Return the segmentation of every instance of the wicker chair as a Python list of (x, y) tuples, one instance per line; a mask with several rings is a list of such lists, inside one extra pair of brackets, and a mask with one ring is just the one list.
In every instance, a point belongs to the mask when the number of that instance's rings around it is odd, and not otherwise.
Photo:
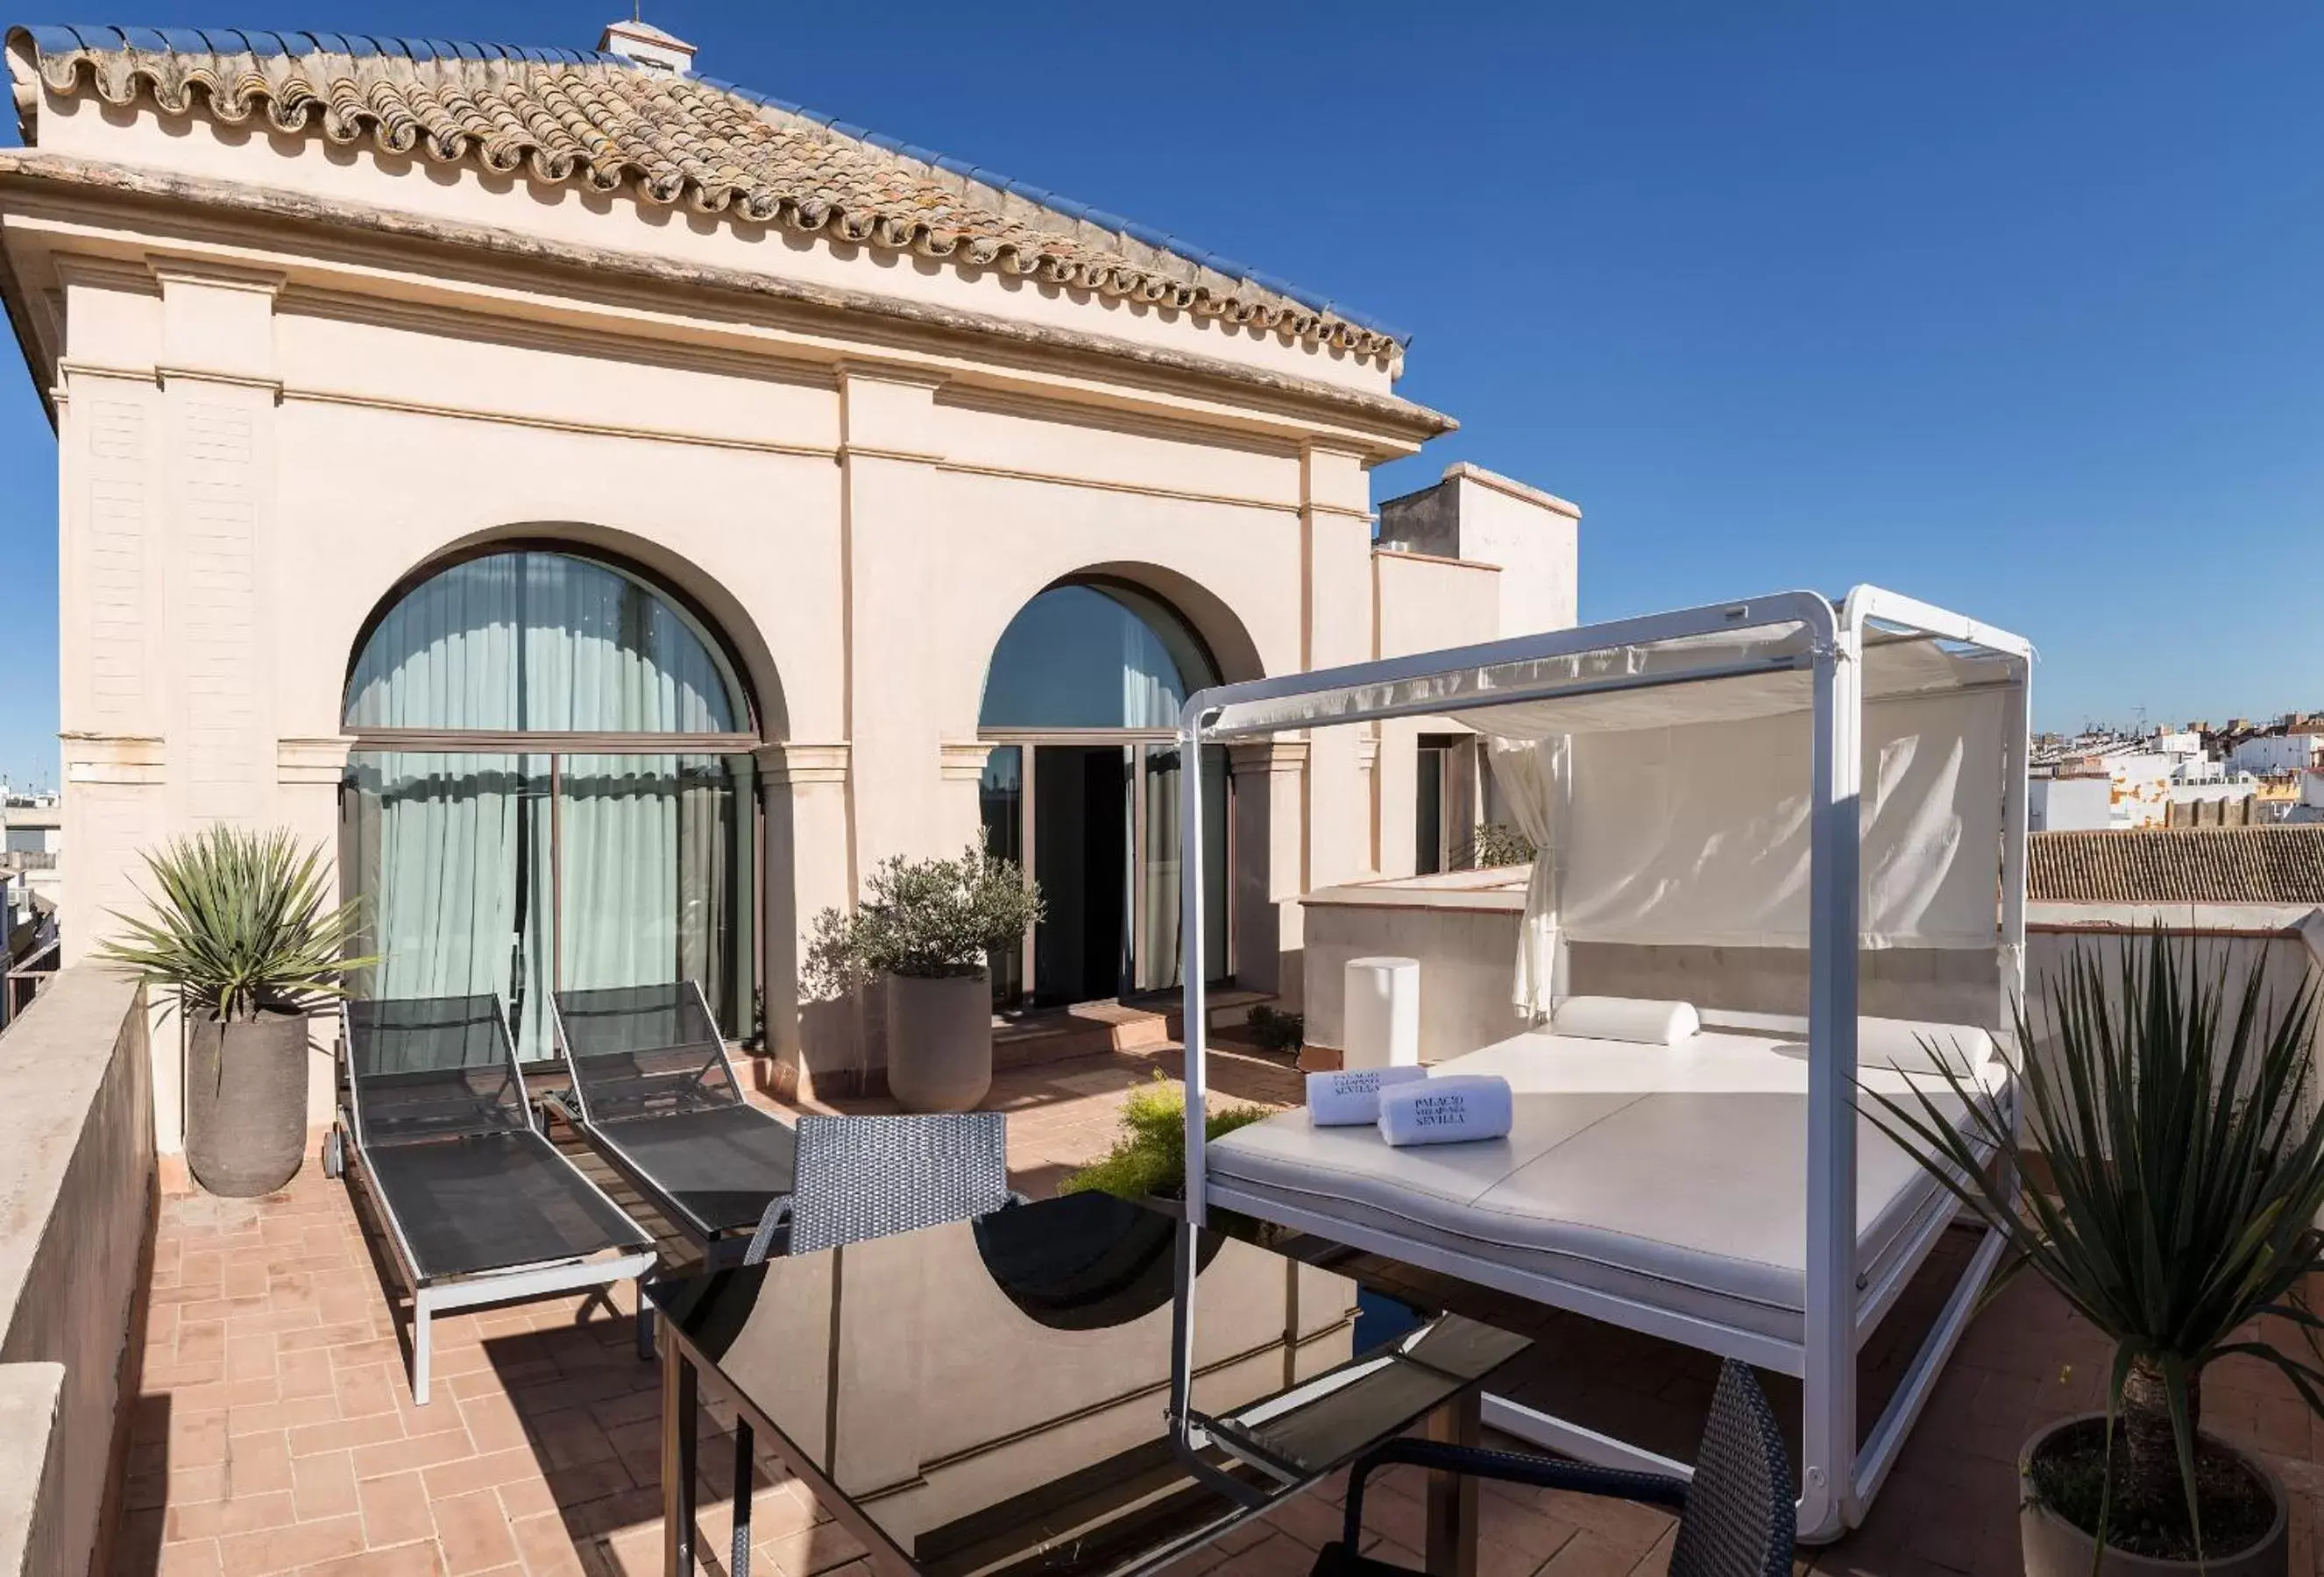
[[(804, 1116), (798, 1122), (795, 1185), (790, 1197), (770, 1204), (745, 1254), (744, 1265), (762, 1263), (782, 1226), (788, 1225), (788, 1254), (799, 1255), (980, 1216), (1017, 1202), (1008, 1186), (1005, 1114), (997, 1111), (923, 1115)], [(751, 1424), (738, 1418), (734, 1439), (734, 1525), (729, 1569), (732, 1577), (749, 1577), (754, 1440)]]
[(1362, 1500), (1367, 1475), (1384, 1465), (1406, 1464), (1511, 1482), (1664, 1506), (1681, 1514), (1668, 1569), (1669, 1577), (1788, 1577), (1792, 1572), (1796, 1507), (1791, 1466), (1773, 1415), (1748, 1368), (1729, 1360), (1723, 1362), (1711, 1415), (1698, 1453), (1692, 1482), (1661, 1475), (1602, 1469), (1569, 1461), (1407, 1439), (1393, 1442), (1360, 1459), (1351, 1472), (1342, 1540), (1324, 1547), (1313, 1571), (1316, 1577), (1405, 1577), (1405, 1569), (1357, 1554), (1362, 1534)]

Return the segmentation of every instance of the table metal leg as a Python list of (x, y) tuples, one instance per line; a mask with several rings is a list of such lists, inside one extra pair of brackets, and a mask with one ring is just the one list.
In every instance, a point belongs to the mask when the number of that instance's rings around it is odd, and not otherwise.
[(752, 1489), (754, 1475), (754, 1434), (752, 1424), (738, 1416), (733, 1438), (733, 1530), (730, 1577), (749, 1577), (751, 1560)]
[(694, 1545), (696, 1480), (697, 1375), (675, 1338), (663, 1341), (661, 1474), (665, 1527), (665, 1577), (694, 1577), (696, 1567)]
[[(1434, 1577), (1476, 1577), (1478, 1556), (1478, 1482), (1472, 1476), (1433, 1471), (1426, 1475), (1425, 1570)], [(1430, 1416), (1425, 1431), (1430, 1441), (1474, 1447), (1481, 1439), (1481, 1394), (1473, 1388)]]

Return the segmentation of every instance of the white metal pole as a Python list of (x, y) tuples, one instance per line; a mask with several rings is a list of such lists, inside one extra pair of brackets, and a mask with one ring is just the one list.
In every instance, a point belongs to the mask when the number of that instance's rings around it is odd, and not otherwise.
[(1204, 900), (1203, 774), (1201, 769), (1201, 720), (1190, 705), (1184, 717), (1180, 746), (1182, 936), (1184, 1079), (1185, 1107), (1185, 1202), (1187, 1221), (1197, 1228), (1206, 1223), (1204, 1165), (1206, 1093), (1206, 1031), (1204, 980), (1207, 971)]
[(1805, 1539), (1831, 1538), (1847, 1525), (1854, 1492), (1855, 1425), (1856, 1071), (1857, 1067), (1860, 747), (1861, 715), (1858, 626), (1850, 617), (1840, 623), (1815, 664), (1812, 751), (1809, 1031), (1811, 1061), (1807, 1129), (1806, 1292), (1803, 1489), (1798, 1532)]
[(2026, 982), (2025, 917), (2029, 823), (2031, 655), (2019, 659), (2017, 682), (2009, 692), (2004, 730), (2004, 747), (2011, 753), (2004, 782), (2000, 989), (2002, 994), (2000, 1028), (2012, 1026), (2012, 1014), (2023, 999)]

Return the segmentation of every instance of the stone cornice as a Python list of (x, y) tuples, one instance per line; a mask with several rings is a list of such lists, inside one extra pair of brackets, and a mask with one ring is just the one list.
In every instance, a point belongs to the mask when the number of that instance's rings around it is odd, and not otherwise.
[[(1413, 402), (1197, 354), (936, 305), (776, 278), (747, 271), (701, 265), (359, 204), (318, 198), (288, 190), (27, 151), (0, 150), (0, 186), (137, 199), (235, 217), (246, 245), (251, 220), (329, 230), (422, 248), (457, 250), (468, 260), (559, 273), (601, 289), (609, 281), (751, 298), (813, 318), (844, 317), (858, 334), (873, 325), (954, 343), (971, 355), (989, 358), (998, 347), (1085, 364), (1084, 372), (1111, 381), (1197, 384), (1245, 405), (1296, 419), (1304, 413), (1377, 431), (1388, 454), (1455, 429), (1454, 420)], [(1362, 453), (1361, 440), (1348, 437), (1331, 445)]]

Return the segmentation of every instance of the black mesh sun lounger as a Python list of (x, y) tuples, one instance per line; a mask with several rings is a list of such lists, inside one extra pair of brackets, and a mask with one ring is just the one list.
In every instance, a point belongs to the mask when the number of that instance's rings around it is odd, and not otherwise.
[(440, 1310), (540, 1296), (644, 1277), (656, 1260), (651, 1238), (547, 1140), (533, 1123), (507, 1021), (496, 995), (346, 1002), (344, 1012), (346, 1086), (340, 1157), (373, 1194), (414, 1301), (410, 1388), (416, 1404), (429, 1400), (431, 1315)]
[(746, 1102), (737, 1081), (724, 1043), (698, 984), (687, 982), (562, 991), (553, 996), (558, 1038), (571, 1075), (572, 1090), (558, 1104), (595, 1150), (716, 1266), (739, 1262), (770, 1207), (786, 1204), (793, 1189), (796, 1140), (791, 1126)]

